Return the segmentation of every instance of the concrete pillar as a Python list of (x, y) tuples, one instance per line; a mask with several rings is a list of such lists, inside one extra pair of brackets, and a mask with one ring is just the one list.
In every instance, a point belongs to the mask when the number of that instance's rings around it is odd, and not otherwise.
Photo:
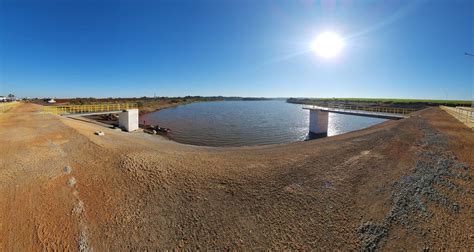
[(125, 110), (121, 113), (119, 115), (119, 126), (129, 132), (135, 130), (139, 128), (139, 110), (137, 109), (128, 109), (130, 110)]
[(316, 135), (327, 135), (328, 127), (328, 116), (329, 112), (327, 112), (319, 110), (315, 110), (311, 109), (310, 112), (309, 132)]

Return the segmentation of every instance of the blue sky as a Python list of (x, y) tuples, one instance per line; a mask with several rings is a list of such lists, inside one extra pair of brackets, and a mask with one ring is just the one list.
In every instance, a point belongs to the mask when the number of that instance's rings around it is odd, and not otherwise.
[[(14, 93), (18, 96), (45, 97), (119, 97), (204, 95), (286, 97), (376, 97), (401, 98), (472, 99), (474, 77), (474, 57), (465, 57), (464, 52), (474, 52), (474, 2), (469, 0), (422, 1), (338, 0), (313, 1), (309, 0), (267, 1), (262, 0), (164, 1), (47, 1), (10, 1), (0, 0), (0, 94)], [(324, 60), (310, 50), (310, 43), (319, 33), (330, 30), (345, 38), (345, 47), (338, 57)]]

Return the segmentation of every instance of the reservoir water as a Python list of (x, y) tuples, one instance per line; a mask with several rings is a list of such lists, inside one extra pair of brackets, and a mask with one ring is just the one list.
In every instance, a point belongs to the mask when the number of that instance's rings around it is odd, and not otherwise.
[[(227, 101), (194, 103), (166, 109), (140, 116), (140, 123), (153, 124), (158, 124), (162, 127), (170, 128), (172, 132), (168, 135), (171, 139), (181, 143), (208, 146), (246, 146), (285, 143), (305, 140), (308, 136), (309, 126), (309, 111), (302, 109), (302, 105), (287, 103), (283, 100), (272, 100), (268, 101)], [(381, 119), (329, 113), (328, 137), (368, 127), (386, 120)]]

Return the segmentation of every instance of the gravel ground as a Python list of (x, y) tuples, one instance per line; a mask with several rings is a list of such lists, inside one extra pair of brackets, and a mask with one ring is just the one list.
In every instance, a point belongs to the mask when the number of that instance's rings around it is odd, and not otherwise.
[(408, 231), (420, 235), (425, 236), (427, 231), (420, 226), (420, 223), (425, 222), (428, 218), (432, 218), (433, 213), (430, 211), (426, 201), (435, 202), (455, 214), (459, 213), (462, 208), (461, 203), (452, 200), (441, 192), (439, 188), (444, 188), (448, 190), (453, 190), (465, 196), (465, 191), (454, 182), (459, 179), (466, 180), (471, 180), (471, 176), (466, 171), (470, 168), (467, 164), (460, 162), (454, 154), (447, 147), (448, 139), (438, 131), (428, 126), (423, 120), (419, 122), (423, 137), (416, 143), (422, 147), (417, 154), (417, 160), (410, 174), (404, 176), (398, 181), (394, 183), (391, 191), (392, 203), (392, 207), (383, 220), (377, 222), (369, 221), (360, 225), (357, 231), (361, 240), (361, 250), (368, 251), (372, 251), (377, 250), (382, 242), (388, 235), (393, 225), (400, 225)]

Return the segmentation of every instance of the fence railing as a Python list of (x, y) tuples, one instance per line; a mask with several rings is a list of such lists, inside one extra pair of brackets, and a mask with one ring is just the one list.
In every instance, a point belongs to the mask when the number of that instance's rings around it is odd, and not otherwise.
[(81, 105), (72, 105), (50, 106), (44, 106), (44, 113), (50, 113), (58, 115), (71, 114), (94, 113), (105, 112), (118, 111), (130, 109), (134, 109), (138, 108), (138, 103), (105, 103), (101, 104)]
[(418, 109), (408, 108), (384, 107), (358, 106), (354, 105), (342, 104), (329, 104), (325, 106), (311, 105), (304, 106), (306, 107), (304, 108), (317, 108), (333, 110), (346, 111), (361, 111), (377, 113), (392, 114), (401, 115), (406, 116), (414, 112)]
[(11, 109), (13, 107), (19, 104), (19, 102), (15, 102), (17, 101), (13, 102), (0, 102), (0, 113), (4, 113)]
[(463, 123), (470, 128), (474, 130), (474, 108), (462, 107), (454, 107), (440, 106), (441, 108), (442, 109)]

